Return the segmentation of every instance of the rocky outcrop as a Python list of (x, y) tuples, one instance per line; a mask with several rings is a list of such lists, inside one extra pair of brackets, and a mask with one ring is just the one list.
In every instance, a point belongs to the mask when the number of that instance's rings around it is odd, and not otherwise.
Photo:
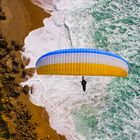
[[(25, 80), (27, 77), (28, 72), (30, 77), (31, 75), (32, 77), (32, 72), (29, 70), (22, 69), (24, 68), (26, 64), (25, 62), (23, 63), (21, 59), (20, 48), (22, 47), (19, 45), (17, 45), (15, 41), (11, 41), (11, 43), (8, 43), (5, 38), (1, 34), (0, 36), (0, 60), (1, 58), (0, 65), (0, 123), (3, 127), (0, 127), (0, 138), (18, 140), (28, 140), (26, 139), (33, 140), (37, 140), (37, 136), (34, 130), (35, 130), (37, 124), (33, 124), (31, 121), (31, 115), (29, 111), (27, 110), (26, 106), (17, 101), (17, 98), (22, 94), (28, 94), (30, 87), (26, 85), (23, 87), (20, 86), (20, 82)], [(8, 126), (11, 125), (10, 127)]]

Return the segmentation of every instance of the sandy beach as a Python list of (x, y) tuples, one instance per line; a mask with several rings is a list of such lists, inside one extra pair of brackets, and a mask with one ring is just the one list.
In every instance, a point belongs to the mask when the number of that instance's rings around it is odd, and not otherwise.
[[(6, 0), (2, 0), (2, 6), (6, 16), (6, 20), (5, 21), (1, 21), (0, 26), (0, 30), (3, 35), (6, 36), (6, 37), (8, 41), (14, 40), (19, 44), (24, 45), (24, 40), (30, 31), (43, 26), (42, 20), (46, 17), (47, 17), (51, 16), (45, 12), (40, 8), (30, 2), (30, 0)], [(37, 134), (38, 138), (38, 140), (45, 140), (49, 139), (54, 140), (64, 140), (66, 139), (62, 136), (57, 134), (49, 125), (49, 118), (47, 113), (44, 108), (38, 107), (34, 105), (29, 101), (29, 96), (27, 95), (23, 95), (23, 94), (19, 96), (18, 101), (19, 101), (27, 106), (27, 109), (31, 111), (32, 117), (31, 119), (33, 122), (38, 124), (36, 130), (35, 130)]]
[(34, 5), (29, 1), (31, 0), (19, 0), (21, 1), (15, 0), (12, 1), (8, 0), (3, 0), (2, 3), (3, 11), (4, 11), (6, 16), (6, 20), (1, 22), (1, 32), (4, 33), (8, 40), (16, 40), (17, 42), (18, 43), (23, 44), (23, 42), (25, 38), (28, 34), (31, 31), (38, 28), (43, 26), (43, 22), (42, 22), (45, 17), (49, 17), (50, 15), (43, 11), (44, 10), (38, 7), (39, 6)]

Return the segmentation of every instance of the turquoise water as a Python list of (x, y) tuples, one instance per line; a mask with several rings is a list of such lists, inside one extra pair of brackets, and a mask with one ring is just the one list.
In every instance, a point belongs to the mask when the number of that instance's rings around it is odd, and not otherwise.
[[(113, 78), (105, 90), (106, 94), (101, 97), (100, 107), (95, 107), (94, 100), (90, 105), (84, 104), (79, 108), (73, 111), (73, 115), (76, 126), (77, 132), (88, 140), (140, 140), (140, 1), (136, 0), (99, 0), (92, 8), (88, 9), (89, 13), (93, 18), (93, 26), (89, 28), (91, 29), (93, 42), (95, 43), (95, 48), (103, 49), (118, 53), (128, 61), (130, 69), (128, 78)], [(95, 92), (90, 92), (87, 96), (91, 96)]]

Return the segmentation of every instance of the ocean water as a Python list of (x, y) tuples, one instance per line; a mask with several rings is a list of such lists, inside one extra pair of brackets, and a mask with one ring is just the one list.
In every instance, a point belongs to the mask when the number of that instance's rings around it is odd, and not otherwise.
[(68, 48), (82, 47), (103, 49), (114, 52), (120, 55), (129, 62), (129, 76), (126, 78), (101, 77), (89, 76), (85, 77), (88, 83), (86, 92), (83, 92), (80, 85), (81, 77), (77, 76), (38, 76), (35, 72), (35, 75), (22, 85), (27, 84), (33, 87), (33, 92), (30, 96), (30, 101), (39, 106), (45, 107), (49, 115), (50, 119), (49, 119), (51, 127), (55, 129), (59, 133), (66, 136), (67, 140), (140, 140), (140, 1), (138, 0), (62, 0), (32, 0), (33, 3), (41, 7), (46, 11), (52, 11), (52, 16), (43, 20), (44, 27), (35, 30), (29, 33), (29, 34), (25, 39), (25, 43), (23, 56), (30, 58), (30, 62), (27, 68), (34, 67), (37, 59), (42, 55), (46, 53), (57, 49)]

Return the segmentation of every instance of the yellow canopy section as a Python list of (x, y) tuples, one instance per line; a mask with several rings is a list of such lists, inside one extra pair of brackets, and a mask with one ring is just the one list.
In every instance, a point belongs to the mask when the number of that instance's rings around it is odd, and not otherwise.
[(59, 50), (47, 53), (39, 58), (36, 64), (37, 73), (41, 75), (84, 75), (103, 76), (109, 76), (126, 77), (128, 74), (128, 63), (123, 58), (118, 55), (113, 53), (100, 50), (90, 49), (82, 48), (79, 48), (75, 49), (69, 49)]

